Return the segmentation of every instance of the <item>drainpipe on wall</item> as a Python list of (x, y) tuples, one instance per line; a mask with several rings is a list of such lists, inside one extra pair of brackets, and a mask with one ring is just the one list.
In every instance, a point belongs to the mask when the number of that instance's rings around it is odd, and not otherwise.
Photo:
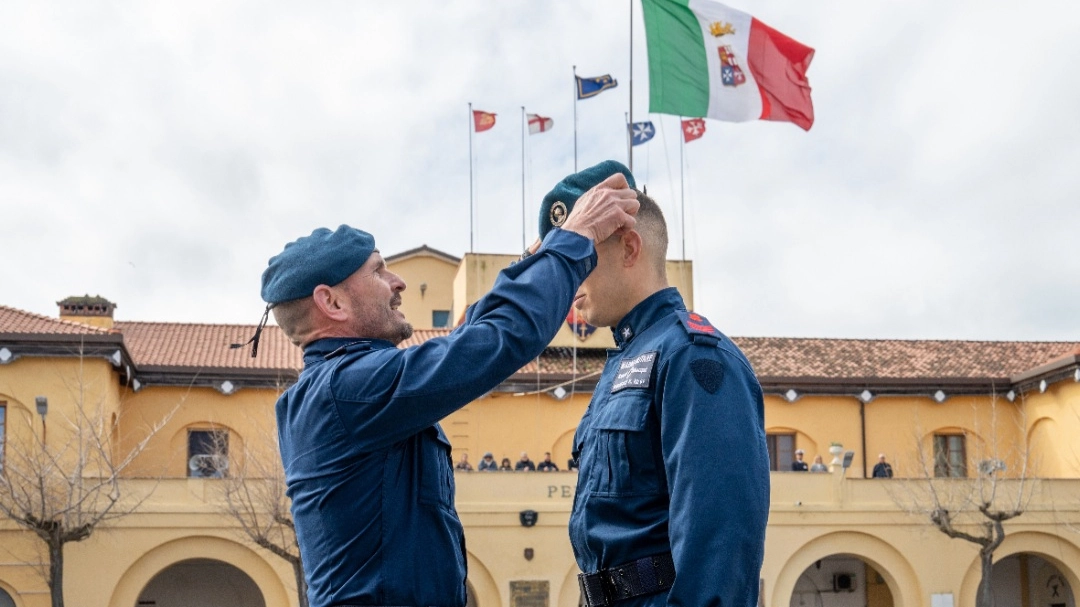
[(863, 471), (863, 479), (868, 478), (867, 462), (866, 437), (865, 403), (860, 400), (860, 414), (861, 436), (862, 463)]

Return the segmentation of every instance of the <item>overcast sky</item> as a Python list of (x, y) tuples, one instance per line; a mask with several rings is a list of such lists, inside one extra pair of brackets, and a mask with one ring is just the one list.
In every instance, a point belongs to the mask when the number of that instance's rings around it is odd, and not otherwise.
[[(0, 304), (55, 317), (57, 301), (72, 294), (99, 294), (118, 303), (117, 319), (254, 324), (260, 317), (259, 278), (269, 256), (316, 227), (346, 223), (369, 230), (385, 255), (425, 244), (458, 256), (469, 250), (468, 105), (499, 114), (495, 129), (474, 136), (476, 252), (518, 253), (522, 242), (521, 108), (554, 118), (554, 131), (526, 139), (526, 239), (535, 239), (538, 201), (573, 165), (573, 65), (583, 77), (610, 73), (620, 85), (577, 105), (580, 167), (608, 158), (626, 161), (624, 119), (630, 91), (629, 1), (272, 2), (0, 2), (0, 245)], [(1080, 222), (1080, 5), (1074, 2), (794, 2), (748, 0), (733, 5), (817, 50), (809, 72), (817, 121), (808, 133), (788, 123), (709, 123), (705, 137), (685, 146), (685, 248), (695, 267), (696, 308), (728, 334), (743, 336), (1080, 340), (1080, 259), (1076, 244)], [(634, 3), (633, 91), (635, 120), (653, 119), (660, 134), (635, 150), (635, 174), (666, 209), (675, 259), (682, 250), (678, 118), (648, 114), (647, 52), (639, 2)]]

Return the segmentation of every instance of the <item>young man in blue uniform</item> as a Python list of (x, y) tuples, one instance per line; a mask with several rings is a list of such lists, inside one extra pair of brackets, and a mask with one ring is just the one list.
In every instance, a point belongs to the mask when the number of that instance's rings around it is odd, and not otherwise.
[[(665, 269), (668, 241), (665, 220), (657, 204), (642, 193), (635, 227), (597, 243), (598, 266), (578, 290), (573, 306), (587, 323), (612, 328), (616, 342), (574, 439), (574, 456), (581, 463), (570, 525), (570, 537), (582, 575), (578, 578), (586, 604), (624, 607), (673, 605), (755, 607), (757, 600), (769, 501), (769, 463), (764, 430), (762, 390), (750, 365), (739, 349), (703, 317), (687, 310), (677, 290), (668, 286)], [(541, 223), (551, 225), (553, 207), (570, 205), (595, 182), (570, 176), (549, 193), (541, 210)], [(619, 164), (618, 168), (633, 186), (634, 178)]]
[(456, 513), (450, 446), (437, 421), (487, 392), (542, 352), (565, 319), (575, 292), (596, 264), (595, 243), (633, 225), (638, 202), (621, 175), (605, 181), (582, 198), (584, 205), (567, 218), (562, 230), (551, 232), (533, 255), (501, 272), (491, 292), (469, 309), (465, 321), (449, 335), (404, 350), (395, 347), (413, 332), (399, 308), (405, 283), (387, 269), (370, 234), (344, 225), (334, 231), (323, 228), (288, 245), (271, 260), (262, 278), (262, 295), (285, 334), (304, 350), (304, 367), (297, 382), (280, 397), (276, 406), (280, 447), (311, 607), (356, 605), (465, 607), (466, 560), (462, 527)]

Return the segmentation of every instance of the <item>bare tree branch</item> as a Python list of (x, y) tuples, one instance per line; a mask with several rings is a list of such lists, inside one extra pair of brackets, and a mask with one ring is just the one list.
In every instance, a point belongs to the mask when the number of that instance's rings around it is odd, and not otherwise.
[(84, 541), (101, 525), (132, 513), (150, 494), (130, 498), (122, 493), (120, 482), (123, 473), (171, 417), (179, 405), (161, 419), (140, 429), (142, 437), (122, 453), (117, 437), (121, 407), (114, 413), (115, 421), (108, 421), (106, 404), (110, 390), (109, 386), (92, 384), (81, 355), (74, 376), (61, 376), (73, 407), (53, 406), (42, 420), (41, 432), (34, 427), (32, 414), (28, 415), (26, 431), (12, 432), (6, 440), (6, 457), (0, 477), (0, 514), (33, 533), (41, 540), (48, 553), (47, 568), (41, 571), (50, 589), (53, 607), (63, 607), (63, 554), (66, 543)]

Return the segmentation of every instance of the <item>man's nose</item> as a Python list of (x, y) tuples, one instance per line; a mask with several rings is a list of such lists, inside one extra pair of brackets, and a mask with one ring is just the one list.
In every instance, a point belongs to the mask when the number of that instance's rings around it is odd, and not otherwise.
[(407, 286), (404, 280), (399, 276), (395, 274), (392, 274), (391, 285), (393, 291), (397, 292), (401, 292), (405, 290)]

